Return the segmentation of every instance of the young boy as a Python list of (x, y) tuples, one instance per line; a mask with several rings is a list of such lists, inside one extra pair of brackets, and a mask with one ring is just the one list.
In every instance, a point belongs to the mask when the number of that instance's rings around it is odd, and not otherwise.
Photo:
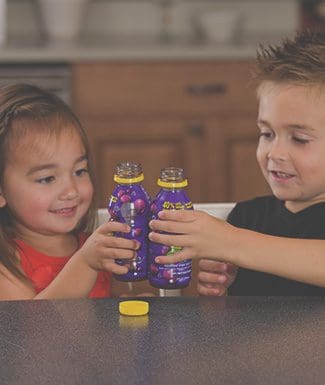
[[(183, 235), (149, 234), (152, 240), (170, 245), (175, 244), (183, 246), (183, 250), (172, 257), (158, 257), (160, 263), (170, 263), (189, 258), (207, 258), (200, 261), (198, 292), (202, 294), (213, 295), (223, 294), (226, 287), (234, 281), (229, 291), (232, 295), (325, 295), (325, 242), (316, 239), (325, 239), (325, 227), (322, 222), (325, 217), (325, 37), (321, 34), (301, 32), (292, 40), (287, 40), (277, 47), (261, 48), (257, 58), (257, 70), (259, 111), (257, 122), (260, 134), (257, 150), (257, 159), (263, 174), (271, 188), (273, 195), (238, 203), (229, 216), (227, 224), (200, 212), (162, 212), (159, 218), (164, 221), (152, 221), (151, 228), (155, 231), (164, 231)], [(232, 263), (240, 267), (235, 281), (235, 268), (219, 261)]]

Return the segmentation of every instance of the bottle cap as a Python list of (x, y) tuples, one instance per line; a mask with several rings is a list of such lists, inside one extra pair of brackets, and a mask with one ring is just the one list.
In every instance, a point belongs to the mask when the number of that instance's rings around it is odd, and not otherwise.
[(130, 316), (139, 316), (146, 315), (149, 311), (149, 303), (145, 301), (141, 301), (132, 300), (128, 301), (123, 301), (119, 303), (119, 310), (120, 314)]

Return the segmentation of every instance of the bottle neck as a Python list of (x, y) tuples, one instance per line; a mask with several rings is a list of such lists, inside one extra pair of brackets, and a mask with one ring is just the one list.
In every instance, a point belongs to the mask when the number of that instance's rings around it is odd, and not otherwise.
[(179, 189), (177, 190), (182, 189), (188, 185), (186, 178), (180, 181), (166, 181), (160, 178), (159, 178), (157, 182), (158, 186), (163, 187), (161, 188), (172, 190)]
[(122, 177), (116, 174), (114, 176), (114, 180), (116, 183), (123, 184), (131, 184), (140, 183), (144, 180), (144, 176), (142, 172), (140, 175), (132, 177)]

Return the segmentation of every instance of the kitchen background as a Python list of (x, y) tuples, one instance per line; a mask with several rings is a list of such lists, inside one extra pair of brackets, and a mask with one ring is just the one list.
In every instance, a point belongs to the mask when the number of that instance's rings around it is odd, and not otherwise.
[(189, 194), (194, 202), (220, 202), (240, 200), (268, 192), (255, 160), (256, 134), (256, 103), (254, 90), (249, 81), (258, 43), (274, 43), (302, 28), (324, 28), (325, 12), (325, 1), (319, 0), (142, 0), (0, 0), (0, 83), (20, 81), (33, 82), (56, 92), (68, 102), (79, 115), (88, 132), (94, 155), (99, 193), (100, 206), (105, 207), (113, 186), (112, 178), (116, 163), (126, 159), (139, 161), (143, 164), (146, 188), (153, 195), (157, 190), (156, 181), (161, 168), (171, 165), (183, 167), (189, 180)]

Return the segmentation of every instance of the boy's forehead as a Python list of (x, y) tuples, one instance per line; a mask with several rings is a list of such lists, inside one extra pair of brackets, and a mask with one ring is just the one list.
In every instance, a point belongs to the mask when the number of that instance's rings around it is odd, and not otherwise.
[(263, 81), (257, 88), (257, 95), (259, 102), (262, 97), (269, 95), (277, 96), (287, 92), (300, 93), (304, 93), (307, 98), (308, 96), (321, 98), (325, 96), (325, 84), (304, 83), (298, 83), (287, 81), (280, 82), (270, 81)]
[(317, 85), (305, 85), (289, 83), (278, 84), (270, 83), (265, 83), (260, 89), (258, 115), (257, 119), (259, 123), (265, 122), (274, 127), (288, 127), (299, 126), (318, 130), (320, 132), (325, 130), (325, 89)]

